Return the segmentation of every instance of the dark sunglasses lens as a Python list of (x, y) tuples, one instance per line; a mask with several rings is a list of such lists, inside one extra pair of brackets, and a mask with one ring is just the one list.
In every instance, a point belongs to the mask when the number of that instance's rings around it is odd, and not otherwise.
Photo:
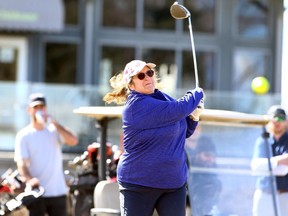
[(139, 73), (137, 76), (139, 80), (143, 80), (145, 77), (145, 73)]
[(139, 80), (143, 80), (144, 79), (146, 75), (144, 74), (147, 74), (147, 76), (152, 77), (153, 77), (154, 73), (154, 71), (153, 70), (149, 70), (145, 73), (142, 72), (137, 75), (137, 76)]
[(152, 70), (150, 70), (145, 73), (150, 77), (152, 77), (154, 75), (154, 71)]

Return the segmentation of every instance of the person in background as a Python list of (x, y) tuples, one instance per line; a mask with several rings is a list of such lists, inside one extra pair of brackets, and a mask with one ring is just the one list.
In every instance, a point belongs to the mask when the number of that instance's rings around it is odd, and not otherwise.
[(222, 184), (214, 170), (212, 169), (217, 167), (216, 160), (216, 147), (214, 143), (210, 137), (204, 136), (200, 136), (198, 140), (195, 148), (195, 152), (191, 159), (190, 164), (192, 171), (189, 175), (188, 190), (189, 188), (189, 198), (191, 202), (192, 215), (198, 216), (207, 215), (214, 215), (213, 211), (217, 208), (217, 204), (221, 190), (222, 190)]
[(117, 166), (117, 180), (119, 184), (120, 192), (120, 197), (121, 215), (132, 216), (136, 215), (147, 216), (151, 216), (156, 208), (158, 215), (181, 216), (185, 216), (186, 200), (186, 192), (187, 170), (186, 157), (184, 149), (185, 139), (192, 135), (198, 124), (199, 118), (204, 108), (204, 104), (203, 100), (204, 94), (201, 88), (190, 90), (181, 98), (177, 100), (157, 89), (158, 78), (156, 72), (154, 63), (149, 63), (139, 60), (133, 60), (126, 65), (124, 70), (110, 79), (110, 83), (113, 88), (112, 92), (106, 94), (103, 100), (108, 103), (125, 104), (122, 115), (124, 140), (123, 143), (124, 151)]
[[(268, 171), (269, 169), (267, 157), (269, 155), (267, 151), (267, 142), (271, 150), (272, 156), (270, 159), (272, 172), (276, 177), (276, 189), (277, 194), (276, 194), (279, 205), (279, 216), (287, 215), (288, 211), (288, 143), (287, 122), (287, 118), (285, 110), (279, 105), (274, 105), (269, 109), (267, 114), (271, 119), (267, 125), (267, 131), (270, 134), (264, 134), (256, 140), (253, 158), (251, 162), (251, 167), (253, 171)], [(256, 185), (256, 189), (254, 193), (253, 210), (253, 216), (274, 216), (274, 209), (272, 195), (272, 186), (269, 177), (265, 176), (262, 176), (258, 178)]]
[(64, 143), (71, 146), (75, 146), (78, 142), (77, 137), (69, 130), (60, 124), (48, 114), (46, 100), (43, 94), (39, 93), (30, 94), (29, 100), (29, 104), (27, 107), (27, 111), (30, 117), (30, 124), (19, 131), (16, 136), (15, 143), (15, 148), (14, 159), (17, 164), (18, 171), (23, 178), (26, 184), (26, 188), (34, 188), (39, 186), (43, 187), (45, 191), (42, 197), (27, 206), (30, 216), (43, 216), (48, 214), (50, 216), (65, 216), (67, 211), (66, 206), (66, 199), (67, 189), (64, 176), (62, 164), (62, 155), (61, 144)]

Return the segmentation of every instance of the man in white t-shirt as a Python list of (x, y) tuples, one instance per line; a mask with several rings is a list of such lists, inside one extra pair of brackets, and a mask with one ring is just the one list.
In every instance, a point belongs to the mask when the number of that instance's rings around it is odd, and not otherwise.
[(62, 159), (62, 153), (61, 144), (64, 143), (68, 145), (73, 146), (78, 143), (77, 137), (69, 130), (58, 123), (47, 113), (46, 100), (43, 94), (37, 93), (31, 95), (30, 96), (27, 111), (30, 116), (30, 124), (19, 131), (16, 136), (15, 147), (15, 152), (14, 159), (17, 164), (18, 171), (23, 178), (27, 186), (33, 187), (42, 186), (45, 191), (43, 196), (26, 207), (29, 209), (30, 216), (43, 216), (47, 214), (50, 216), (66, 216), (66, 199), (67, 189), (63, 172)]

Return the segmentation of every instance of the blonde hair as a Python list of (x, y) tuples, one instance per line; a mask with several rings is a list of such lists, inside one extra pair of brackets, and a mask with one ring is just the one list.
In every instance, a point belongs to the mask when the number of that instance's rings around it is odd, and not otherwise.
[[(113, 89), (113, 91), (108, 93), (103, 97), (103, 101), (104, 101), (109, 104), (111, 103), (115, 103), (119, 105), (120, 105), (124, 104), (127, 100), (128, 96), (129, 96), (130, 92), (129, 86), (132, 81), (132, 76), (129, 83), (128, 84), (124, 81), (123, 72), (122, 70), (121, 72), (120, 72), (112, 77), (109, 81), (111, 86)], [(159, 80), (157, 71), (153, 70), (155, 73), (156, 84), (160, 84), (158, 82)]]
[(120, 105), (125, 103), (130, 92), (130, 91), (127, 84), (124, 80), (123, 77), (123, 71), (121, 71), (121, 72), (115, 75), (109, 80), (110, 84), (113, 89), (113, 91), (108, 93), (103, 97), (103, 101), (104, 101), (109, 104), (111, 103), (115, 103)]

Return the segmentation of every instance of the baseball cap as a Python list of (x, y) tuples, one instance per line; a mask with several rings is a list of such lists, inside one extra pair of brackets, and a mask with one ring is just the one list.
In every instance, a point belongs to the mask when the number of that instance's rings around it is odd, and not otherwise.
[(155, 68), (157, 66), (153, 63), (147, 63), (143, 61), (139, 60), (133, 60), (127, 64), (126, 65), (123, 72), (123, 75), (125, 83), (129, 84), (130, 81), (132, 76), (136, 75), (138, 73), (146, 66), (147, 66), (151, 69)]
[(30, 107), (34, 107), (38, 105), (42, 105), (46, 106), (46, 101), (45, 96), (41, 93), (34, 93), (30, 95), (29, 98), (29, 105)]
[(267, 113), (270, 116), (274, 119), (276, 119), (278, 121), (282, 121), (286, 120), (286, 113), (284, 109), (279, 105), (275, 105), (271, 107), (270, 107)]

